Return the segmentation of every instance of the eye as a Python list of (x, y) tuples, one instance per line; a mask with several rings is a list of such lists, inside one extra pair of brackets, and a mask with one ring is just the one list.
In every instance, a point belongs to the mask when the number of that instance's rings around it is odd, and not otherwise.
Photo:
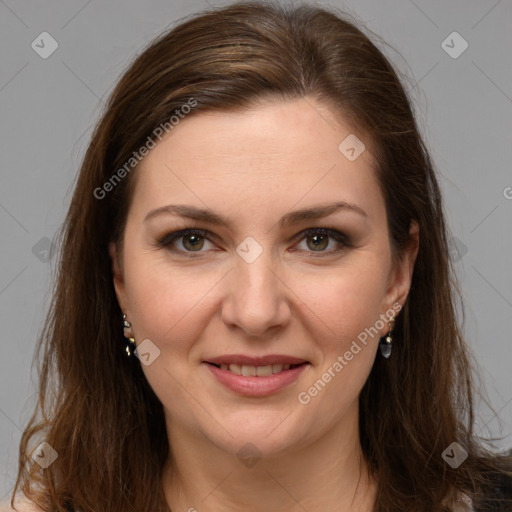
[[(202, 252), (201, 250), (205, 244), (205, 240), (208, 240), (208, 234), (205, 230), (193, 229), (188, 228), (183, 230), (170, 233), (165, 235), (156, 242), (159, 247), (164, 247), (173, 252)], [(178, 239), (182, 239), (180, 244), (184, 251), (173, 246)]]
[[(294, 238), (306, 242), (306, 249), (298, 249), (313, 253), (319, 253), (313, 256), (321, 256), (339, 252), (348, 247), (352, 246), (347, 236), (337, 230), (329, 228), (311, 228), (300, 233)], [(161, 248), (164, 248), (172, 252), (194, 257), (194, 253), (201, 253), (205, 245), (205, 240), (212, 244), (211, 239), (215, 238), (212, 234), (205, 230), (190, 228), (166, 234), (156, 241), (156, 245)], [(331, 239), (335, 241), (333, 249), (325, 250), (330, 244)], [(176, 244), (180, 239), (180, 243)]]
[[(328, 228), (312, 228), (300, 233), (301, 239), (305, 239), (306, 249), (304, 250), (311, 252), (321, 254), (316, 254), (313, 256), (321, 256), (338, 252), (351, 245), (351, 244), (347, 236), (337, 230)], [(335, 248), (330, 250), (324, 250), (329, 246), (330, 239), (333, 239)]]

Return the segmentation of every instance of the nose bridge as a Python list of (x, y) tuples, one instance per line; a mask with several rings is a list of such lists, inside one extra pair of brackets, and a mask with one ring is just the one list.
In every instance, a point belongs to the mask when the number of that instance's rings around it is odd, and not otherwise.
[(223, 314), (225, 321), (237, 325), (252, 334), (260, 334), (269, 328), (284, 321), (286, 316), (285, 311), (287, 309), (282, 296), (282, 288), (279, 277), (279, 264), (275, 262), (270, 248), (264, 247), (253, 239), (246, 240), (237, 247), (238, 256), (230, 283), (230, 300), (224, 308)]

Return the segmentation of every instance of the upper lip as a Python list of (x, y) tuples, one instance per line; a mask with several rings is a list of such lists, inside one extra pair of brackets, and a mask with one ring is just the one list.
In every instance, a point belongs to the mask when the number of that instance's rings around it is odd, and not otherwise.
[(239, 354), (228, 354), (230, 355), (225, 355), (206, 359), (204, 362), (211, 363), (218, 365), (223, 364), (234, 364), (252, 366), (265, 366), (275, 364), (286, 364), (295, 365), (309, 362), (304, 359), (287, 355), (273, 354), (263, 356), (255, 357)]

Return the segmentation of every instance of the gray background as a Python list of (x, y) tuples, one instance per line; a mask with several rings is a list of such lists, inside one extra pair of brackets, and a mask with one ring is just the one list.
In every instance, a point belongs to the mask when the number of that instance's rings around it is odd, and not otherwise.
[[(134, 55), (161, 31), (174, 25), (179, 17), (227, 2), (197, 0), (128, 2), (119, 0), (103, 2), (97, 0), (35, 1), (0, 0), (0, 41), (1, 63), (0, 88), (1, 124), (0, 150), (1, 160), (0, 219), (2, 232), (0, 279), (1, 326), (0, 383), (0, 499), (9, 493), (14, 481), (21, 430), (28, 419), (35, 400), (36, 371), (31, 366), (35, 343), (49, 300), (54, 259), (48, 245), (62, 223), (69, 200), (71, 188), (95, 122), (112, 87)], [(502, 422), (482, 404), (476, 426), (482, 435), (506, 436), (497, 446), (502, 449), (512, 447), (512, 379), (511, 375), (512, 289), (511, 251), (512, 201), (512, 135), (512, 72), (508, 55), (512, 46), (512, 4), (507, 0), (452, 0), (448, 2), (417, 0), (332, 1), (331, 4), (349, 11), (398, 51), (384, 50), (397, 67), (409, 76), (407, 87), (415, 99), (415, 109), (436, 166), (445, 195), (454, 251), (468, 313), (464, 331), (479, 361), (490, 399)], [(58, 42), (57, 50), (44, 60), (30, 46), (45, 30)], [(451, 58), (441, 44), (455, 30), (470, 44), (458, 58)], [(462, 49), (459, 40), (447, 40), (452, 52)]]

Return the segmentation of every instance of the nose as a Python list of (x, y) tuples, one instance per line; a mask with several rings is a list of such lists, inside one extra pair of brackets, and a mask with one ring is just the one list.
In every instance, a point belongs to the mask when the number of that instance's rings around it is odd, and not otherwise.
[(286, 280), (280, 265), (271, 261), (271, 257), (267, 257), (268, 251), (264, 251), (254, 262), (248, 263), (241, 258), (237, 259), (234, 270), (229, 273), (226, 296), (222, 308), (222, 320), (231, 327), (235, 326), (243, 330), (248, 336), (261, 337), (271, 330), (284, 326), (289, 322), (291, 315), (289, 304), (290, 291), (286, 284)]

